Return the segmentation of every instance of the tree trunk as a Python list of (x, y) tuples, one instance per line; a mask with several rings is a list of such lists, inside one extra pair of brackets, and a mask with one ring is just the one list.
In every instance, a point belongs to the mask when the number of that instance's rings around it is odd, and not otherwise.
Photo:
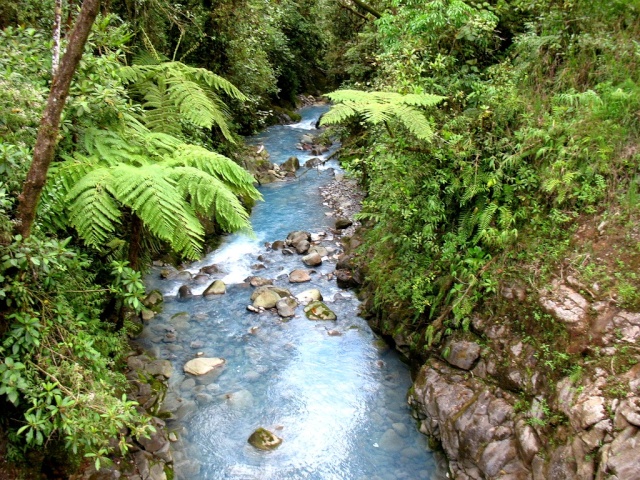
[(352, 1), (359, 7), (369, 13), (373, 15), (374, 17), (379, 18), (382, 16), (381, 13), (376, 10), (375, 9), (364, 2), (360, 0), (350, 0)]
[(40, 123), (31, 165), (22, 192), (19, 197), (16, 231), (26, 238), (30, 235), (40, 195), (45, 184), (48, 170), (54, 157), (58, 134), (61, 115), (66, 101), (73, 76), (82, 56), (87, 39), (98, 12), (100, 0), (84, 0), (74, 27), (69, 37), (68, 46), (62, 58), (58, 72), (54, 78), (46, 106)]
[(131, 233), (129, 243), (129, 248), (128, 257), (129, 265), (133, 270), (140, 270), (140, 258), (142, 250), (143, 228), (143, 224), (139, 217), (133, 212), (131, 212)]
[(55, 77), (57, 73), (59, 65), (60, 49), (61, 28), (62, 18), (62, 0), (55, 0), (54, 26), (53, 37), (52, 69), (52, 77)]

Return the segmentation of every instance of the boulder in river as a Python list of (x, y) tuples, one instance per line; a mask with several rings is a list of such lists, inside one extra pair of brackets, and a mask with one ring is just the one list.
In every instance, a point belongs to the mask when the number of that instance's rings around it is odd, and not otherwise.
[(300, 167), (300, 163), (298, 158), (294, 156), (291, 157), (290, 157), (281, 165), (281, 169), (288, 172), (296, 172)]
[(324, 299), (321, 293), (318, 289), (310, 289), (302, 292), (296, 296), (296, 300), (301, 304), (306, 305), (314, 301), (320, 301)]
[(211, 357), (202, 357), (200, 358), (192, 359), (185, 364), (183, 368), (185, 372), (194, 375), (203, 375), (208, 373), (216, 368), (220, 367), (225, 364), (225, 360), (221, 358)]
[(161, 305), (163, 302), (163, 297), (160, 291), (156, 290), (153, 290), (146, 296), (142, 302), (144, 306), (153, 311), (157, 313), (161, 309)]
[(295, 249), (298, 254), (305, 254), (309, 250), (310, 244), (310, 240), (311, 236), (309, 232), (303, 231), (294, 231), (289, 233), (285, 242), (286, 245)]
[(226, 294), (226, 287), (225, 283), (221, 280), (216, 280), (208, 287), (207, 287), (203, 293), (204, 296), (217, 295)]
[(277, 302), (281, 297), (277, 293), (270, 289), (265, 289), (258, 294), (253, 300), (253, 306), (256, 308), (262, 308), (267, 309), (275, 307)]
[(325, 321), (323, 320), (334, 321), (338, 319), (335, 313), (329, 309), (327, 305), (320, 301), (315, 301), (308, 304), (304, 309), (304, 311), (308, 319), (314, 320)]
[(273, 280), (262, 277), (256, 276), (251, 276), (244, 280), (247, 281), (251, 286), (255, 287), (259, 287), (267, 285), (271, 285), (273, 284)]
[(297, 269), (292, 271), (289, 275), (289, 283), (301, 283), (308, 282), (312, 279), (308, 270)]
[(189, 298), (193, 296), (191, 289), (188, 285), (183, 285), (179, 288), (178, 293), (178, 295), (180, 299), (185, 299)]
[(291, 317), (295, 315), (295, 309), (298, 304), (295, 298), (291, 297), (284, 297), (277, 301), (276, 306), (279, 316), (286, 318)]
[(314, 251), (314, 252), (308, 254), (303, 257), (302, 258), (303, 263), (308, 266), (315, 267), (313, 266), (318, 266), (322, 264), (322, 260), (321, 256), (318, 252)]
[(307, 168), (314, 168), (322, 164), (323, 160), (319, 158), (315, 157), (306, 161), (304, 166)]
[(271, 432), (261, 427), (253, 432), (249, 438), (248, 441), (251, 445), (258, 449), (267, 451), (272, 450), (276, 448), (281, 444), (283, 440)]
[(221, 270), (218, 265), (213, 264), (211, 265), (205, 266), (200, 269), (200, 272), (206, 274), (214, 274), (221, 273)]

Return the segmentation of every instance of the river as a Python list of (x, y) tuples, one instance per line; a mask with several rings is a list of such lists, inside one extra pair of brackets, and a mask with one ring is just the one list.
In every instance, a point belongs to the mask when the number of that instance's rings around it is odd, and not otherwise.
[[(406, 393), (411, 384), (409, 369), (395, 352), (386, 346), (357, 314), (358, 302), (353, 293), (339, 289), (331, 275), (336, 261), (327, 261), (313, 270), (311, 283), (289, 284), (288, 273), (297, 268), (305, 268), (298, 255), (286, 256), (265, 246), (265, 242), (284, 240), (290, 231), (303, 230), (323, 235), (322, 246), (339, 249), (339, 239), (330, 232), (334, 221), (317, 189), (329, 183), (340, 168), (334, 160), (319, 169), (300, 169), (297, 179), (261, 186), (264, 199), (251, 213), (255, 236), (228, 235), (218, 249), (187, 269), (194, 274), (204, 265), (217, 264), (222, 272), (211, 277), (223, 279), (227, 286), (227, 294), (204, 298), (200, 294), (208, 284), (190, 281), (194, 297), (179, 301), (175, 295), (189, 274), (174, 280), (162, 280), (156, 267), (147, 278), (148, 289), (157, 288), (165, 295), (164, 310), (147, 325), (138, 342), (158, 357), (172, 360), (174, 368), (166, 401), (173, 413), (166, 425), (177, 434), (173, 455), (176, 478), (187, 480), (244, 479), (287, 480), (301, 479), (342, 480), (445, 479), (442, 459), (429, 450), (426, 437), (419, 433), (406, 402)], [(243, 282), (249, 275), (259, 275), (294, 293), (317, 287), (338, 318), (335, 322), (308, 321), (299, 305), (295, 317), (287, 321), (270, 311), (258, 314), (246, 310), (253, 288)], [(272, 127), (247, 141), (254, 145), (264, 144), (274, 163), (283, 163), (289, 156), (296, 155), (302, 164), (312, 156), (295, 148), (303, 134), (316, 132), (313, 125), (326, 106), (303, 107), (301, 121), (294, 125)], [(226, 360), (224, 367), (201, 378), (183, 374), (182, 366), (199, 352), (208, 357), (220, 357)], [(259, 451), (246, 442), (256, 427), (266, 427), (284, 440), (274, 451)]]

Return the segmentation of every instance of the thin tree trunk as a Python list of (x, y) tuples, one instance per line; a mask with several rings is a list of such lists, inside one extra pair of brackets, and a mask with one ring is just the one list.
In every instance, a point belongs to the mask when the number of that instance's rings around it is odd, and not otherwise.
[(68, 45), (61, 61), (58, 72), (54, 78), (46, 106), (40, 123), (31, 165), (22, 191), (19, 197), (16, 231), (26, 238), (30, 235), (35, 216), (39, 198), (46, 181), (47, 172), (54, 157), (58, 136), (61, 115), (66, 101), (73, 76), (82, 56), (87, 39), (98, 12), (100, 0), (84, 0), (74, 27), (69, 36)]
[(373, 15), (374, 17), (379, 18), (383, 15), (382, 14), (366, 3), (360, 0), (350, 0), (354, 3), (359, 7), (369, 13)]
[(129, 265), (132, 269), (139, 270), (140, 264), (140, 259), (142, 248), (143, 228), (143, 224), (139, 217), (133, 212), (131, 212), (131, 233), (129, 243), (129, 250), (128, 255)]
[(60, 49), (61, 28), (62, 18), (62, 0), (55, 0), (54, 26), (53, 37), (52, 69), (52, 77), (55, 77), (57, 73), (59, 65)]

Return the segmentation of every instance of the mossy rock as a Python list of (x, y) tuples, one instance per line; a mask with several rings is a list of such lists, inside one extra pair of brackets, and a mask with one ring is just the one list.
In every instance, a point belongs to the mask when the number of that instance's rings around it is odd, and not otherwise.
[(145, 297), (142, 303), (147, 308), (151, 310), (156, 313), (160, 312), (162, 308), (163, 301), (164, 301), (162, 293), (158, 290), (153, 290)]
[(283, 440), (271, 432), (261, 427), (253, 432), (249, 438), (248, 441), (251, 445), (258, 449), (267, 451), (276, 449), (282, 442)]
[(338, 319), (335, 313), (329, 309), (327, 305), (320, 301), (315, 301), (308, 304), (304, 309), (305, 314), (309, 320), (328, 321), (334, 321)]

